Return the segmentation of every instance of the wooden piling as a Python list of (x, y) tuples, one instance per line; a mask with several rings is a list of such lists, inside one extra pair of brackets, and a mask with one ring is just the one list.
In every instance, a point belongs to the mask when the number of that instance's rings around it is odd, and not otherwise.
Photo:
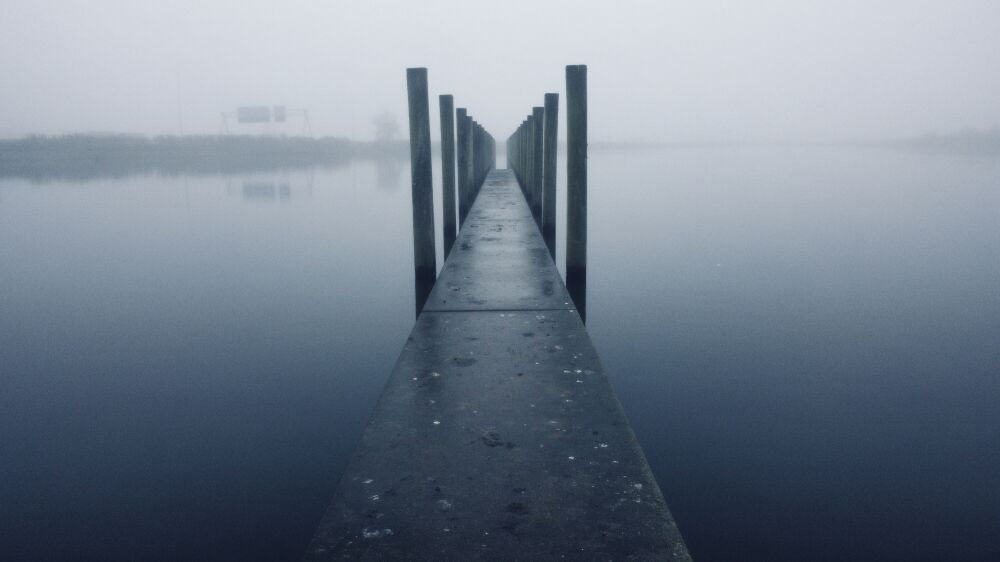
[(471, 116), (467, 116), (464, 123), (466, 151), (467, 156), (466, 163), (466, 185), (464, 189), (465, 205), (467, 215), (474, 199), (474, 175), (473, 140), (474, 122)]
[(533, 127), (532, 132), (533, 137), (532, 140), (532, 182), (533, 188), (531, 205), (531, 209), (537, 225), (541, 230), (542, 219), (543, 163), (543, 151), (544, 107), (533, 107), (532, 112)]
[(544, 97), (543, 160), (542, 199), (542, 215), (541, 228), (542, 234), (553, 260), (556, 256), (556, 184), (557, 162), (558, 122), (558, 93), (546, 93)]
[(444, 254), (446, 259), (457, 237), (456, 218), (455, 162), (455, 134), (453, 100), (453, 95), (440, 95), (439, 100), (441, 135), (442, 191), (443, 232)]
[(521, 188), (526, 198), (530, 192), (528, 190), (528, 150), (530, 147), (528, 144), (528, 139), (531, 135), (528, 134), (528, 119), (521, 122), (521, 153), (517, 156), (521, 161), (519, 181), (521, 181)]
[(437, 259), (435, 254), (434, 229), (434, 204), (433, 181), (431, 173), (431, 135), (430, 112), (427, 99), (427, 68), (407, 68), (406, 73), (406, 87), (410, 113), (410, 184), (413, 201), (413, 268), (416, 312), (419, 317), (437, 276)]
[(464, 224), (465, 218), (468, 212), (468, 199), (466, 192), (469, 183), (468, 174), (468, 163), (469, 159), (466, 122), (467, 118), (467, 109), (461, 107), (456, 109), (456, 142), (457, 164), (457, 197), (459, 217), (459, 227)]
[(587, 232), (587, 67), (583, 65), (568, 65), (566, 69), (567, 135), (567, 230), (566, 253), (566, 281), (567, 287), (581, 316), (585, 320), (586, 300)]
[(432, 183), (432, 172), (427, 73), (427, 68), (407, 68), (407, 82), (409, 113), (411, 169), (411, 181), (414, 251), (415, 293), (416, 314), (419, 315), (434, 284), (436, 277), (436, 265)]
[(473, 173), (473, 182), (470, 191), (471, 198), (470, 203), (474, 200), (481, 182), (482, 172), (482, 131), (480, 125), (473, 120), (472, 137)]
[(531, 171), (531, 165), (532, 161), (531, 154), (531, 142), (533, 138), (531, 132), (532, 122), (530, 114), (524, 122), (522, 159), (523, 163), (522, 181), (524, 193), (530, 210), (532, 189), (531, 182), (533, 175)]

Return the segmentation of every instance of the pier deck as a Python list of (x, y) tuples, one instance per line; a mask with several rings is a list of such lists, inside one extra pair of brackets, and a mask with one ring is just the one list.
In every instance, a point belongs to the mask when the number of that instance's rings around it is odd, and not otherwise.
[(495, 170), (490, 173), (401, 354), (369, 424), (306, 554), (306, 560), (689, 560), (689, 556), (661, 494), (511, 171)]

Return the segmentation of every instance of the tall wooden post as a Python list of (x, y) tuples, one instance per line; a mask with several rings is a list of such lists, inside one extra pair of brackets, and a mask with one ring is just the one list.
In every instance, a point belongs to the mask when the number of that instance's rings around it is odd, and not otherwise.
[(523, 192), (527, 198), (530, 192), (528, 167), (529, 137), (529, 120), (526, 118), (522, 123), (520, 137), (521, 138), (519, 160), (520, 158), (520, 176), (519, 178)]
[(456, 218), (455, 162), (455, 135), (453, 101), (453, 95), (439, 95), (441, 136), (442, 186), (443, 230), (444, 255), (446, 259), (457, 237)]
[(523, 158), (524, 166), (523, 179), (525, 196), (530, 210), (532, 197), (532, 187), (531, 182), (533, 178), (533, 174), (531, 170), (531, 165), (533, 161), (531, 157), (532, 151), (531, 143), (533, 139), (532, 130), (532, 118), (530, 114), (525, 120), (524, 133), (524, 143)]
[(477, 122), (473, 121), (472, 138), (473, 170), (473, 183), (469, 193), (471, 198), (468, 204), (470, 209), (479, 190), (479, 185), (481, 181), (482, 167), (482, 139), (481, 128)]
[(587, 67), (583, 65), (571, 65), (566, 67), (567, 137), (567, 231), (566, 254), (566, 284), (582, 319), (586, 319), (587, 216)]
[(427, 74), (427, 68), (407, 68), (407, 73), (410, 137), (411, 183), (414, 248), (415, 298), (416, 315), (419, 315), (435, 282), (437, 269), (436, 264), (433, 207), (431, 150)]
[(533, 160), (531, 156), (532, 152), (531, 142), (533, 141), (532, 126), (532, 116), (528, 115), (525, 120), (524, 139), (525, 144), (523, 153), (524, 171), (523, 175), (524, 191), (529, 209), (531, 211), (532, 193), (532, 184), (533, 174), (531, 168)]
[[(473, 151), (474, 147), (473, 142), (475, 125), (472, 117), (466, 117), (465, 122), (465, 132), (466, 152), (468, 156), (466, 163), (466, 176), (467, 184), (464, 192), (466, 216), (471, 209), (471, 205), (474, 200), (474, 164), (475, 166)], [(463, 224), (465, 219), (463, 218)]]
[(541, 227), (542, 235), (554, 261), (556, 254), (556, 192), (558, 121), (558, 103), (559, 95), (555, 93), (546, 93), (544, 97), (543, 158), (542, 221)]
[(533, 188), (531, 204), (531, 209), (537, 225), (541, 230), (542, 223), (543, 159), (543, 145), (544, 111), (544, 107), (533, 107), (532, 112), (533, 129), (532, 132), (533, 136), (532, 145), (533, 150), (532, 157), (532, 182)]
[(468, 120), (466, 108), (456, 108), (456, 121), (457, 131), (456, 135), (457, 153), (457, 194), (459, 218), (459, 228), (464, 224), (465, 218), (468, 212), (466, 193), (470, 182), (468, 176), (468, 164), (470, 156), (468, 150), (466, 121)]

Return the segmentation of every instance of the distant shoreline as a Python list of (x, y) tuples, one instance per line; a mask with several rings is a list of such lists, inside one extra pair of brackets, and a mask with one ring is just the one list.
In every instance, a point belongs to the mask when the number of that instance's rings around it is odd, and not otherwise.
[[(354, 141), (338, 137), (317, 138), (232, 135), (148, 136), (124, 134), (70, 134), (58, 136), (33, 135), (17, 139), (0, 139), (0, 178), (22, 178), (35, 181), (73, 180), (155, 174), (168, 176), (221, 174), (316, 167), (335, 168), (347, 165), (351, 160), (405, 160), (409, 158), (408, 140), (381, 141)], [(659, 149), (713, 148), (751, 146), (834, 146), (902, 149), (926, 152), (991, 156), (1000, 154), (1000, 127), (990, 129), (882, 140), (740, 142), (736, 141), (591, 141), (589, 145), (593, 151), (631, 151)]]
[(201, 175), (315, 167), (341, 167), (355, 159), (404, 159), (409, 157), (408, 141), (356, 142), (336, 137), (317, 138), (229, 135), (160, 136), (154, 137), (120, 134), (72, 134), (59, 136), (28, 136), (20, 139), (0, 140), (0, 177), (17, 177), (37, 181), (107, 177), (122, 177), (154, 173), (164, 175)]
[(865, 147), (921, 150), (931, 152), (945, 152), (979, 154), (1000, 154), (1000, 127), (986, 130), (973, 130), (951, 133), (931, 133), (918, 136), (897, 138), (860, 140), (856, 139), (834, 140), (751, 140), (747, 141), (727, 140), (692, 141), (591, 141), (588, 146), (594, 150), (607, 151), (665, 149), (683, 149), (714, 148), (803, 146), (804, 147)]
[(1000, 126), (985, 130), (970, 130), (954, 133), (934, 133), (888, 142), (889, 146), (939, 152), (950, 152), (974, 154), (1000, 154)]

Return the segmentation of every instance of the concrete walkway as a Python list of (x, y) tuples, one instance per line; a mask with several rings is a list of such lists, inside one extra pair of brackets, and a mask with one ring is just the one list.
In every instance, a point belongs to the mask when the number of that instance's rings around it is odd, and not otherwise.
[(305, 560), (690, 560), (689, 555), (593, 348), (513, 176), (507, 169), (490, 172), (428, 301), (403, 350), (369, 424), (306, 554)]

